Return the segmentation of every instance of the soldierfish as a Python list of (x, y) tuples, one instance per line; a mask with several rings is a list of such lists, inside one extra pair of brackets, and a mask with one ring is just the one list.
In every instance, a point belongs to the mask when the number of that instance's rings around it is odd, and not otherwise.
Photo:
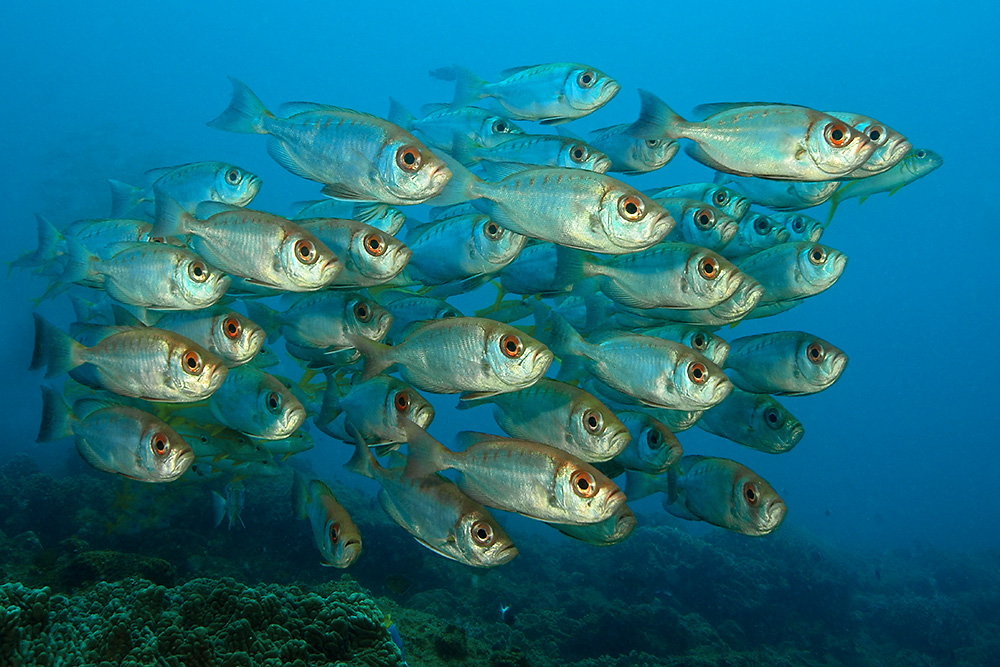
[(348, 513), (339, 502), (327, 484), (317, 479), (307, 480), (296, 471), (293, 481), (293, 511), (297, 519), (309, 519), (312, 528), (314, 541), (322, 557), (321, 564), (326, 567), (347, 568), (358, 558), (362, 550), (362, 541), (360, 532)]
[(252, 437), (267, 440), (279, 440), (290, 437), (305, 420), (305, 411), (302, 405), (278, 379), (249, 365), (243, 365), (230, 370), (226, 379), (207, 403), (212, 415), (221, 424)]
[(427, 285), (461, 281), (476, 277), (497, 273), (515, 259), (527, 241), (526, 237), (503, 228), (488, 216), (481, 214), (468, 214), (431, 222), (412, 229), (406, 239), (415, 253), (407, 272), (412, 279)]
[(780, 223), (768, 216), (755, 211), (749, 211), (738, 223), (738, 230), (729, 243), (719, 250), (720, 254), (734, 262), (776, 245), (788, 242), (791, 234)]
[(644, 192), (655, 200), (666, 198), (685, 198), (699, 200), (721, 210), (735, 220), (741, 219), (749, 209), (751, 202), (737, 191), (715, 183), (691, 183), (652, 189)]
[(359, 293), (344, 291), (325, 291), (312, 294), (290, 295), (283, 296), (283, 308), (280, 312), (258, 303), (250, 301), (246, 305), (250, 317), (261, 325), (273, 340), (280, 332), (287, 342), (297, 346), (329, 352), (335, 352), (353, 347), (348, 335), (355, 334), (380, 341), (387, 333), (392, 323), (392, 316), (372, 300)]
[(725, 365), (727, 374), (736, 386), (750, 392), (794, 396), (815, 393), (826, 389), (839, 378), (848, 361), (847, 355), (835, 346), (813, 335), (798, 331), (782, 331), (743, 337), (731, 341), (731, 349)]
[(650, 113), (648, 109), (658, 101), (655, 95), (645, 90), (639, 90), (641, 106), (639, 119), (631, 124), (622, 124), (596, 130), (590, 133), (590, 142), (598, 149), (607, 154), (611, 161), (610, 171), (634, 175), (650, 172), (665, 166), (677, 154), (679, 147), (678, 141), (662, 137), (661, 128), (648, 120)]
[(751, 393), (736, 387), (721, 403), (706, 411), (697, 424), (702, 429), (741, 445), (769, 453), (776, 454), (790, 451), (802, 438), (805, 432), (802, 424), (774, 398), (767, 394)]
[(744, 195), (746, 201), (751, 202), (779, 211), (795, 211), (817, 206), (829, 200), (841, 185), (842, 181), (777, 181), (760, 178), (738, 176), (722, 172), (716, 172), (716, 182), (727, 186)]
[(298, 219), (302, 228), (313, 234), (329, 248), (343, 264), (343, 269), (328, 286), (334, 287), (341, 286), (366, 287), (386, 283), (396, 277), (406, 266), (412, 255), (411, 249), (394, 237), (366, 223), (350, 219), (334, 218)]
[(754, 254), (736, 263), (740, 270), (754, 277), (762, 286), (765, 291), (759, 305), (766, 305), (781, 301), (796, 300), (817, 294), (829, 288), (839, 279), (847, 263), (847, 257), (839, 251), (820, 244), (804, 242), (780, 244)]
[[(501, 141), (490, 147), (479, 147), (464, 137), (455, 137), (453, 157), (465, 166), (483, 162), (515, 163), (529, 165), (582, 169), (604, 174), (612, 164), (607, 155), (577, 138), (552, 135), (516, 135)], [(489, 167), (484, 166), (489, 174)]]
[(667, 236), (667, 241), (681, 241), (718, 252), (729, 243), (739, 230), (738, 222), (718, 208), (695, 199), (669, 197), (653, 199), (668, 211), (676, 222), (675, 229)]
[(618, 414), (631, 435), (630, 440), (626, 448), (615, 457), (614, 461), (627, 469), (639, 470), (653, 474), (660, 474), (679, 460), (683, 454), (681, 443), (665, 424), (651, 416), (641, 412), (622, 411)]
[(148, 187), (135, 187), (116, 180), (108, 179), (112, 192), (112, 205), (111, 216), (117, 218), (123, 217), (142, 204), (154, 202), (154, 189), (158, 189), (168, 194), (183, 206), (192, 208), (202, 201), (214, 201), (237, 206), (247, 206), (254, 198), (260, 189), (261, 181), (257, 175), (234, 165), (222, 162), (197, 162), (171, 167), (158, 168), (146, 172)]
[(429, 145), (448, 153), (453, 153), (455, 149), (454, 139), (463, 137), (477, 146), (488, 148), (494, 147), (512, 137), (525, 134), (524, 130), (506, 118), (473, 106), (462, 106), (456, 107), (445, 104), (427, 104), (422, 109), (423, 116), (417, 119), (395, 99), (390, 98), (389, 121), (424, 138)]
[(822, 222), (798, 212), (773, 212), (769, 217), (783, 225), (789, 233), (789, 242), (807, 241), (812, 242), (819, 241), (826, 227)]
[(342, 387), (333, 373), (327, 372), (327, 382), (319, 412), (313, 418), (314, 425), (326, 434), (347, 442), (353, 442), (352, 430), (362, 433), (369, 445), (376, 446), (406, 442), (406, 434), (399, 422), (402, 416), (425, 429), (434, 418), (435, 411), (431, 404), (411, 386), (395, 377), (378, 375), (366, 381)]

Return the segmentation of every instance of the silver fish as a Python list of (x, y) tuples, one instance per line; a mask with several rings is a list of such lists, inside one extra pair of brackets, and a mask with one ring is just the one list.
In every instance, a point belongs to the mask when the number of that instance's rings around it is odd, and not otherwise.
[(416, 322), (425, 320), (440, 319), (463, 316), (460, 311), (444, 300), (401, 290), (386, 290), (377, 296), (378, 303), (386, 309), (392, 316), (393, 320), (385, 341), (394, 345), (402, 342), (411, 326)]
[(682, 241), (718, 252), (730, 242), (740, 229), (737, 220), (725, 214), (722, 210), (695, 199), (679, 198), (653, 198), (668, 211), (677, 223), (674, 229), (667, 237), (667, 241)]
[[(607, 155), (577, 138), (552, 135), (518, 135), (500, 141), (489, 147), (478, 146), (465, 136), (455, 137), (452, 153), (456, 160), (466, 166), (483, 162), (494, 162), (581, 169), (602, 173), (607, 172), (611, 166), (611, 162)], [(488, 165), (484, 166), (489, 174)]]
[(630, 535), (638, 524), (633, 512), (627, 505), (622, 504), (617, 512), (609, 518), (597, 523), (578, 525), (550, 523), (546, 524), (568, 536), (595, 546), (609, 546), (620, 543)]
[(572, 286), (559, 278), (556, 270), (558, 246), (551, 243), (539, 243), (525, 246), (516, 258), (504, 269), (500, 272), (500, 282), (503, 292), (524, 295), (542, 295), (549, 296), (569, 291)]
[(423, 116), (417, 119), (397, 101), (391, 98), (388, 117), (391, 122), (424, 138), (429, 145), (448, 153), (453, 153), (455, 149), (454, 139), (464, 137), (475, 145), (490, 148), (495, 146), (512, 137), (525, 134), (524, 130), (506, 118), (472, 106), (453, 107), (446, 104), (426, 104), (422, 109)]
[(848, 361), (847, 355), (835, 346), (815, 336), (800, 331), (782, 331), (738, 338), (731, 342), (731, 351), (726, 361), (726, 371), (735, 386), (751, 392), (794, 396), (815, 393), (826, 389), (839, 378)]
[(872, 118), (858, 114), (846, 112), (826, 112), (826, 113), (847, 123), (857, 130), (865, 134), (876, 147), (872, 155), (856, 170), (850, 173), (850, 178), (863, 178), (883, 172), (895, 165), (912, 149), (912, 145), (908, 142), (904, 136)]
[(515, 259), (528, 240), (525, 236), (506, 230), (486, 215), (472, 214), (453, 217), (429, 223), (412, 229), (407, 240), (415, 254), (408, 270), (410, 277), (425, 285), (433, 285), (466, 280), (470, 278), (497, 273)]
[(781, 223), (766, 215), (751, 210), (738, 224), (739, 228), (737, 232), (729, 243), (719, 251), (724, 256), (734, 262), (776, 245), (789, 242), (790, 234)]
[(661, 128), (649, 121), (651, 109), (659, 100), (651, 92), (639, 89), (641, 105), (639, 119), (631, 124), (622, 124), (604, 128), (591, 132), (590, 141), (596, 148), (607, 154), (610, 159), (610, 171), (634, 175), (651, 172), (664, 166), (677, 154), (679, 147), (678, 141), (662, 137)]
[(295, 205), (298, 211), (292, 219), (296, 220), (318, 218), (342, 218), (347, 217), (367, 224), (387, 234), (394, 236), (401, 230), (406, 221), (406, 216), (396, 208), (384, 204), (359, 202), (354, 204), (340, 200), (327, 198), (322, 200), (304, 202), (300, 202)]
[(805, 432), (802, 424), (774, 398), (766, 394), (751, 393), (734, 386), (733, 391), (721, 403), (706, 411), (697, 424), (702, 429), (741, 445), (769, 453), (776, 454), (790, 451), (802, 438)]
[[(209, 351), (221, 357), (229, 367), (249, 362), (259, 352), (267, 336), (261, 327), (231, 308), (216, 305), (208, 308), (195, 311), (183, 311), (168, 313), (153, 318), (152, 325), (157, 328), (175, 332), (197, 343)], [(116, 308), (116, 323), (134, 326), (142, 324), (139, 320)]]
[(829, 288), (838, 280), (846, 266), (847, 258), (843, 253), (823, 245), (812, 243), (801, 242), (780, 244), (752, 255), (737, 264), (741, 271), (754, 277), (764, 287), (764, 294), (760, 301), (761, 306), (780, 301), (800, 299), (817, 294)]
[(746, 201), (772, 209), (780, 211), (796, 211), (821, 205), (830, 199), (841, 185), (841, 181), (777, 181), (760, 178), (738, 176), (721, 172), (716, 172), (716, 183), (724, 184), (745, 196)]
[(696, 310), (666, 309), (627, 310), (630, 314), (642, 316), (643, 320), (639, 326), (649, 326), (656, 323), (656, 320), (691, 324), (703, 326), (719, 326), (733, 324), (752, 314), (761, 302), (765, 292), (760, 283), (748, 274), (747, 270), (740, 268), (744, 273), (744, 279), (730, 297), (712, 308)]
[(822, 222), (798, 212), (776, 212), (769, 216), (777, 222), (784, 225), (785, 229), (790, 233), (788, 241), (793, 242), (805, 241), (818, 243), (826, 227)]
[(434, 418), (435, 410), (412, 386), (394, 377), (378, 375), (364, 382), (342, 387), (332, 373), (327, 373), (327, 383), (319, 413), (312, 419), (317, 428), (331, 436), (347, 442), (352, 442), (351, 430), (361, 432), (371, 446), (389, 445), (406, 442), (406, 434), (400, 423), (400, 416), (404, 417), (425, 429)]
[(615, 457), (615, 461), (627, 469), (639, 470), (653, 474), (660, 474), (680, 459), (683, 454), (681, 443), (665, 424), (649, 415), (641, 412), (619, 412), (620, 417), (631, 435), (630, 441), (627, 447)]
[(326, 567), (347, 568), (358, 558), (362, 550), (362, 541), (360, 532), (348, 513), (339, 502), (327, 484), (317, 479), (307, 480), (296, 472), (293, 481), (293, 507), (296, 517), (300, 519), (308, 519), (312, 528), (314, 541), (322, 557), (321, 564)]
[(279, 440), (290, 437), (299, 427), (305, 419), (305, 408), (278, 379), (251, 366), (245, 365), (231, 369), (227, 378), (209, 400), (208, 405), (212, 415), (221, 424), (252, 437), (267, 440)]
[(845, 183), (833, 194), (827, 220), (828, 225), (841, 201), (851, 198), (859, 198), (859, 203), (863, 203), (871, 195), (886, 192), (891, 196), (907, 185), (939, 168), (943, 163), (943, 157), (928, 149), (912, 149), (900, 162), (882, 173)]
[(354, 334), (382, 341), (392, 322), (392, 316), (372, 300), (359, 293), (343, 291), (329, 291), (314, 294), (290, 295), (282, 298), (284, 309), (278, 312), (259, 303), (248, 301), (246, 305), (249, 315), (274, 337), (279, 330), (286, 341), (297, 346), (332, 352), (354, 347), (347, 336)]
[(198, 162), (171, 167), (158, 168), (146, 172), (148, 187), (135, 187), (109, 178), (112, 192), (112, 217), (124, 217), (142, 204), (153, 204), (155, 188), (168, 194), (185, 208), (192, 208), (202, 201), (214, 201), (241, 207), (249, 205), (260, 189), (261, 181), (258, 176), (237, 166), (222, 162)]
[(669, 323), (642, 330), (639, 333), (677, 342), (692, 348), (718, 365), (722, 368), (730, 348), (729, 344), (719, 336), (696, 326), (680, 323)]
[(655, 199), (670, 198), (682, 198), (699, 200), (721, 210), (735, 220), (740, 220), (748, 211), (752, 202), (735, 190), (716, 183), (690, 183), (647, 190), (646, 194)]
[(387, 283), (393, 279), (406, 267), (412, 256), (412, 250), (400, 241), (370, 225), (356, 220), (337, 218), (321, 218), (317, 219), (300, 219), (299, 223), (304, 229), (313, 234), (331, 250), (343, 264), (343, 269), (328, 286), (350, 286), (365, 287)]

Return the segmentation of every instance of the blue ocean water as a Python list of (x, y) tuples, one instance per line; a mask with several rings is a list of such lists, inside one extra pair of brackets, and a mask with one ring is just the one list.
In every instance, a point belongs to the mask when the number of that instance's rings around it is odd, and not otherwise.
[[(992, 249), (1000, 244), (993, 218), (995, 161), (1000, 145), (991, 126), (999, 95), (987, 74), (1000, 62), (994, 35), (1000, 16), (995, 4), (896, 3), (597, 3), (504, 3), (472, 8), (443, 3), (100, 3), (9, 4), (0, 9), (0, 114), (5, 159), (0, 164), (3, 260), (35, 245), (34, 213), (60, 224), (108, 212), (107, 177), (137, 183), (148, 168), (202, 160), (224, 160), (246, 167), (264, 179), (255, 207), (290, 214), (290, 203), (315, 198), (317, 186), (285, 172), (266, 155), (263, 138), (222, 133), (204, 125), (229, 103), (229, 75), (245, 80), (268, 105), (305, 99), (386, 115), (390, 95), (411, 109), (451, 98), (453, 85), (428, 78), (429, 69), (459, 63), (488, 79), (510, 66), (555, 61), (586, 62), (618, 78), (624, 89), (606, 108), (569, 126), (577, 133), (636, 118), (639, 87), (653, 91), (683, 115), (697, 104), (720, 101), (777, 101), (870, 114), (945, 158), (944, 167), (896, 194), (843, 203), (822, 241), (848, 254), (848, 268), (834, 288), (786, 314), (739, 325), (732, 336), (789, 328), (815, 333), (851, 355), (844, 377), (822, 394), (784, 401), (807, 429), (795, 450), (781, 457), (752, 452), (693, 428), (680, 436), (686, 452), (737, 458), (769, 480), (790, 507), (785, 524), (847, 552), (878, 553), (919, 543), (959, 554), (1000, 548), (996, 476), (1000, 466), (996, 380), (1000, 366), (991, 348), (998, 320)], [(26, 371), (32, 347), (31, 300), (45, 286), (16, 271), (0, 287), (0, 365), (5, 371), (0, 393), (5, 415), (0, 461), (24, 452), (53, 468), (69, 447), (34, 444), (40, 411), (39, 374)], [(711, 172), (681, 153), (666, 168), (629, 181), (641, 188), (711, 179)], [(487, 411), (455, 412), (453, 396), (443, 398), (431, 432), (445, 443), (458, 430), (478, 427)], [(339, 470), (350, 451), (323, 443), (309, 455), (318, 471), (348, 480)], [(68, 320), (66, 303), (45, 303), (40, 310), (64, 325)], [(658, 501), (644, 501), (644, 511), (658, 512)]]

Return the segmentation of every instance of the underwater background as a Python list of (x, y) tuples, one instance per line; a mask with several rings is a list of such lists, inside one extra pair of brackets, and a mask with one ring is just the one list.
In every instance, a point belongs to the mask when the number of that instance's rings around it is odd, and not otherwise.
[[(254, 207), (290, 215), (290, 203), (315, 198), (317, 187), (286, 172), (266, 155), (262, 142), (205, 127), (229, 101), (228, 75), (244, 80), (266, 103), (308, 99), (386, 116), (390, 95), (410, 108), (452, 98), (452, 85), (429, 78), (427, 71), (457, 62), (489, 80), (508, 67), (554, 61), (583, 61), (616, 77), (624, 89), (608, 106), (570, 126), (576, 133), (636, 118), (636, 87), (652, 90), (682, 114), (701, 102), (762, 100), (857, 111), (879, 119), (945, 159), (944, 167), (895, 194), (842, 204), (822, 241), (848, 255), (849, 266), (836, 286), (788, 313), (739, 324), (732, 337), (789, 328), (815, 333), (850, 354), (850, 365), (835, 386), (817, 395), (783, 401), (807, 429), (801, 444), (781, 457), (752, 451), (694, 428), (678, 435), (686, 452), (735, 458), (768, 479), (790, 508), (784, 524), (771, 536), (752, 538), (670, 517), (654, 497), (631, 503), (640, 525), (624, 544), (604, 549), (573, 541), (535, 522), (505, 514), (500, 523), (517, 539), (520, 557), (496, 570), (476, 571), (427, 552), (387, 518), (373, 501), (376, 486), (341, 469), (352, 449), (316, 432), (317, 448), (303, 454), (318, 475), (345, 484), (336, 491), (365, 536), (365, 552), (346, 573), (320, 567), (307, 523), (291, 521), (288, 479), (249, 480), (242, 528), (212, 527), (207, 488), (173, 492), (100, 474), (82, 463), (69, 441), (35, 445), (41, 407), (39, 373), (30, 371), (33, 299), (46, 289), (41, 279), (13, 271), (0, 288), (0, 390), (6, 426), (0, 449), (0, 660), (15, 660), (3, 645), (44, 635), (43, 605), (62, 620), (88, 615), (128, 647), (150, 641), (132, 632), (135, 617), (150, 618), (160, 645), (132, 663), (130, 650), (93, 648), (95, 664), (208, 664), (212, 640), (227, 648), (230, 664), (325, 664), (287, 647), (314, 635), (329, 638), (369, 607), (368, 652), (348, 664), (398, 664), (378, 615), (390, 611), (412, 665), (896, 665), (1000, 665), (1000, 526), (996, 335), (995, 174), (1000, 145), (991, 122), (999, 97), (991, 74), (1000, 60), (995, 38), (1000, 12), (994, 4), (896, 3), (508, 3), (466, 7), (443, 3), (53, 3), (0, 8), (3, 250), (5, 261), (35, 247), (35, 213), (60, 224), (106, 214), (111, 203), (106, 178), (138, 183), (150, 168), (201, 160), (224, 160), (251, 170), (264, 181)], [(624, 179), (640, 189), (712, 179), (711, 171), (682, 154), (658, 172)], [(453, 396), (435, 396), (434, 435), (445, 442), (462, 429), (483, 429), (485, 409), (457, 413)], [(64, 300), (45, 301), (38, 310), (63, 327), (72, 315)], [(141, 610), (184, 606), (174, 627)], [(249, 637), (267, 635), (271, 646), (254, 654)], [(55, 644), (49, 657), (16, 664), (60, 664)], [(325, 616), (310, 607), (344, 611), (324, 629)], [(243, 631), (218, 619), (249, 619)], [(302, 631), (286, 639), (274, 625)], [(826, 207), (805, 212), (824, 220)]]

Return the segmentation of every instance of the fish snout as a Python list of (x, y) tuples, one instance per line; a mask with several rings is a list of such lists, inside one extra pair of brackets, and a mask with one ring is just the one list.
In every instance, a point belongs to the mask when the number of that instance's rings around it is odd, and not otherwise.
[(602, 156), (596, 160), (593, 167), (593, 172), (604, 174), (611, 168), (612, 164), (611, 160), (606, 156)]

